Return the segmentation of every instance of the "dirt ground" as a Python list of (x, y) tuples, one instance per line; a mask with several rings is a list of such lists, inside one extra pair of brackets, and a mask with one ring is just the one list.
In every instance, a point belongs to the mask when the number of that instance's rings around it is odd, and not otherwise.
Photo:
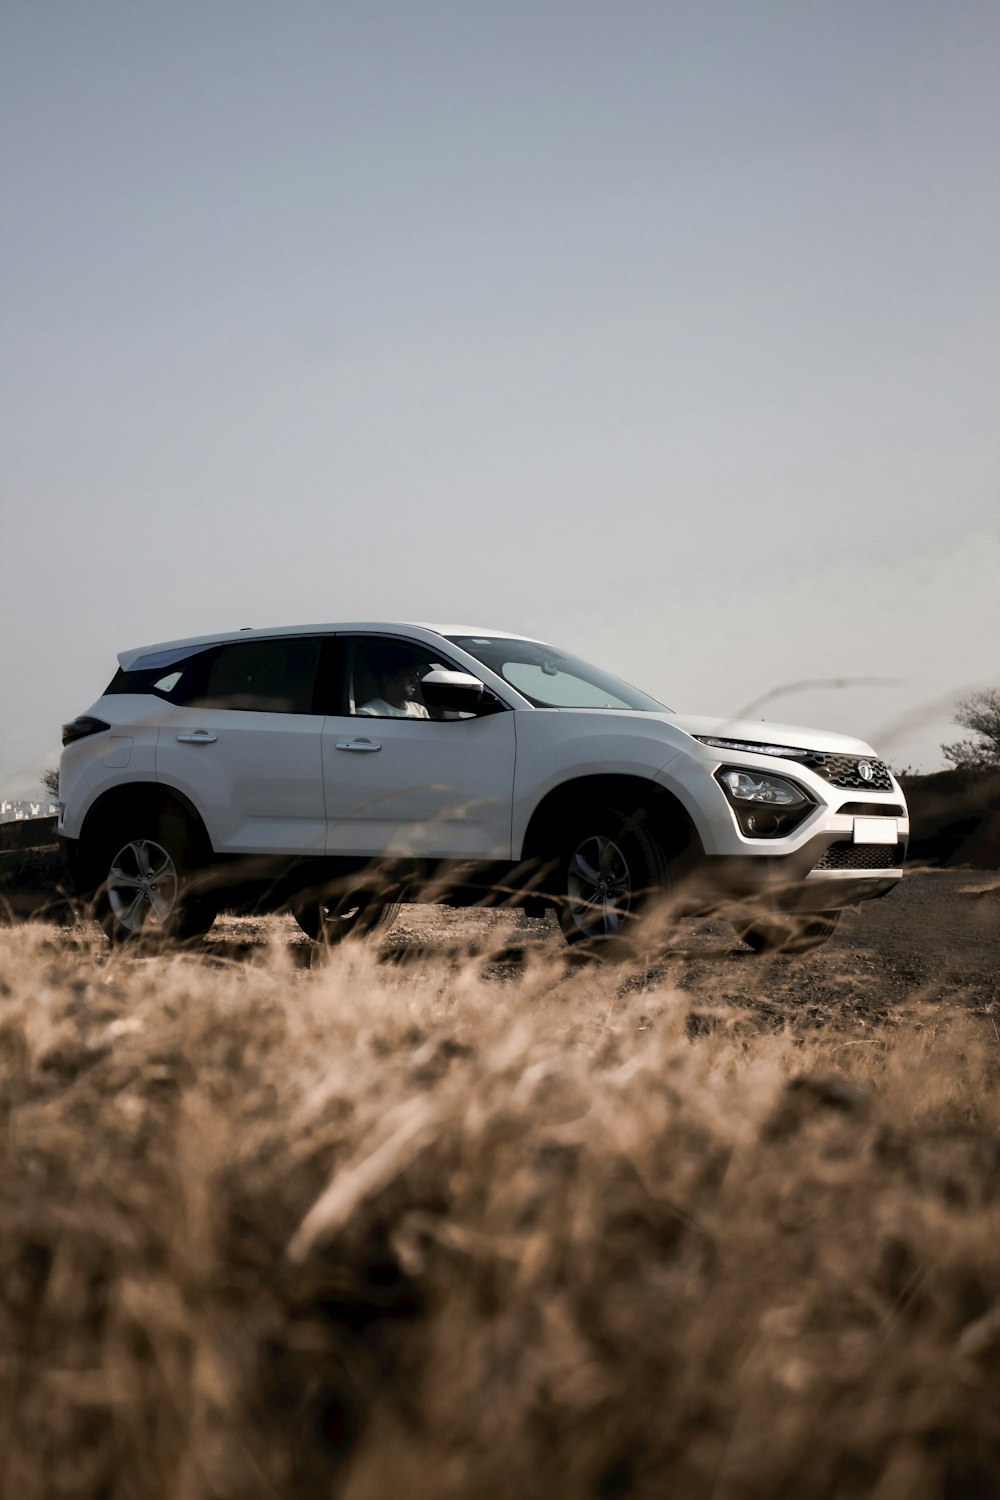
[[(815, 953), (794, 957), (759, 957), (746, 949), (723, 918), (682, 922), (667, 952), (654, 960), (613, 969), (618, 991), (669, 986), (691, 994), (694, 1027), (732, 1009), (752, 1011), (759, 1025), (828, 1026), (851, 1030), (891, 1023), (916, 1006), (962, 1006), (980, 1014), (995, 1028), (1000, 1017), (1000, 872), (919, 868), (908, 870), (898, 888), (888, 896), (847, 912), (835, 937)], [(516, 912), (455, 910), (423, 905), (404, 906), (388, 933), (367, 939), (385, 964), (446, 963), (458, 967), (476, 958), (484, 981), (514, 984), (532, 956), (544, 951), (569, 967), (593, 962), (566, 947), (552, 916), (533, 921)], [(288, 942), (296, 967), (309, 968), (314, 951), (290, 916), (251, 918), (221, 916), (200, 948), (207, 963), (253, 962), (273, 941)], [(100, 951), (103, 940), (92, 923), (62, 928), (60, 942)]]
[[(909, 870), (896, 892), (846, 913), (838, 931), (828, 944), (811, 954), (792, 958), (756, 956), (736, 939), (731, 925), (722, 918), (683, 922), (667, 954), (629, 982), (653, 987), (665, 983), (689, 992), (694, 999), (714, 1005), (747, 1005), (778, 1020), (852, 1023), (890, 1019), (905, 1003), (957, 1001), (979, 1011), (1000, 1013), (1000, 872)], [(527, 949), (548, 944), (573, 962), (551, 915), (543, 922), (525, 920), (520, 914), (448, 913), (431, 907), (402, 908), (402, 912), (381, 945), (386, 961), (405, 961), (410, 950), (443, 952), (466, 936), (495, 947), (505, 926), (507, 946), (488, 968), (497, 979), (513, 979)]]

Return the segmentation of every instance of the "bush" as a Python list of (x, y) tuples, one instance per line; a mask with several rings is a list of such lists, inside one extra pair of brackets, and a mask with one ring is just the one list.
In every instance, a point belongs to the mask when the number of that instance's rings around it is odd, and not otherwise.
[(937, 864), (965, 864), (981, 869), (1000, 869), (1000, 769), (957, 769), (921, 776), (903, 777), (902, 783), (909, 807), (911, 830), (908, 858), (913, 862)]
[(942, 745), (944, 756), (955, 768), (976, 769), (1000, 766), (1000, 688), (973, 693), (956, 705), (954, 722), (972, 731), (974, 738)]

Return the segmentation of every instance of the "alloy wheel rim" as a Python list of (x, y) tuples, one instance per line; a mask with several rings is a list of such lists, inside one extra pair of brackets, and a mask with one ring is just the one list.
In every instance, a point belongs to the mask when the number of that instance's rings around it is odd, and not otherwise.
[(136, 933), (148, 927), (164, 927), (176, 908), (179, 882), (177, 869), (169, 852), (156, 842), (146, 839), (136, 839), (123, 846), (113, 858), (107, 880), (107, 900), (116, 921), (126, 932)]
[(569, 914), (578, 931), (585, 937), (603, 938), (612, 936), (619, 932), (628, 917), (632, 902), (632, 883), (628, 863), (619, 846), (611, 839), (603, 835), (593, 835), (582, 841), (570, 857), (567, 873), (567, 890)]
[(337, 938), (352, 931), (360, 922), (363, 914), (369, 904), (369, 900), (363, 891), (350, 891), (338, 901), (321, 901), (319, 905), (320, 925), (320, 934), (332, 938)]

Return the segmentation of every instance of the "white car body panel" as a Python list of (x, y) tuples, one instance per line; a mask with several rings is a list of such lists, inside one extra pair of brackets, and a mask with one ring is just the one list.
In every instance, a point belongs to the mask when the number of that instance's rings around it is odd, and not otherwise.
[[(515, 756), (514, 713), (500, 712), (480, 718), (447, 722), (414, 719), (349, 716), (327, 718), (322, 736), (328, 819), (327, 853), (339, 855), (412, 855), (433, 858), (509, 859), (511, 847), (511, 809)], [(337, 749), (338, 745), (366, 744), (379, 744), (379, 751)]]
[[(326, 814), (323, 783), (322, 716), (205, 707), (172, 707), (160, 728), (156, 752), (156, 780), (183, 793), (202, 813), (213, 848), (220, 853), (323, 854), (326, 841)], [(178, 740), (178, 736), (201, 732), (215, 736), (214, 742), (201, 744)]]
[(170, 705), (144, 695), (123, 694), (102, 697), (87, 712), (112, 725), (112, 734), (89, 737), (76, 741), (64, 750), (60, 762), (59, 797), (62, 810), (59, 832), (70, 838), (78, 838), (83, 822), (92, 805), (104, 791), (133, 782), (145, 783), (155, 781), (155, 754), (160, 719), (174, 711)]
[(568, 781), (596, 775), (621, 774), (654, 779), (678, 750), (670, 741), (681, 737), (664, 730), (663, 717), (639, 712), (614, 712), (602, 710), (533, 709), (529, 712), (514, 714), (517, 736), (517, 761), (514, 786), (513, 839), (514, 858), (520, 858), (531, 817), (546, 795)]
[[(861, 740), (840, 734), (795, 725), (737, 718), (723, 719), (707, 716), (695, 716), (670, 712), (665, 716), (666, 721), (690, 736), (705, 736), (787, 746), (853, 756), (877, 758), (874, 749)], [(728, 757), (731, 751), (721, 752)]]

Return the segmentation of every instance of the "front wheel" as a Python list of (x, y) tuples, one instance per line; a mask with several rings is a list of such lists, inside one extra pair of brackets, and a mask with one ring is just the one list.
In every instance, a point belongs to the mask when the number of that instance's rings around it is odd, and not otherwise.
[(828, 942), (835, 932), (841, 919), (842, 911), (836, 910), (823, 913), (775, 915), (764, 920), (743, 924), (737, 922), (733, 924), (738, 937), (756, 954), (803, 954), (819, 947)]
[(659, 838), (638, 814), (607, 807), (579, 820), (567, 842), (560, 868), (558, 915), (563, 935), (569, 944), (585, 943), (598, 947), (624, 946), (639, 930), (640, 918), (647, 919), (658, 898), (664, 897), (670, 889), (670, 864)]

